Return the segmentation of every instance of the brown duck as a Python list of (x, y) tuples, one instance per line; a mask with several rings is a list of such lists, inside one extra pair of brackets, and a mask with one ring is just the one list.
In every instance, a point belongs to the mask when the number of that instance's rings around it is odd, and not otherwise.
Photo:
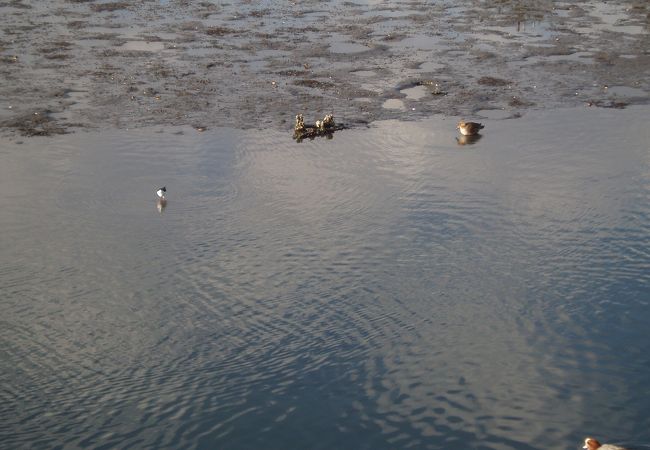
[(460, 121), (455, 129), (458, 129), (462, 135), (466, 136), (470, 136), (477, 135), (481, 129), (485, 128), (481, 123), (471, 122)]

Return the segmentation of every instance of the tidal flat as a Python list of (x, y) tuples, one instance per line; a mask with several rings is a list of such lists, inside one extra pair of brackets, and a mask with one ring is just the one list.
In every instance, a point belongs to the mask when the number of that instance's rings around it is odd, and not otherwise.
[(328, 112), (354, 126), (387, 119), (414, 120), (437, 114), (469, 116), (481, 110), (498, 110), (515, 117), (528, 110), (589, 104), (603, 108), (647, 103), (650, 90), (650, 6), (644, 0), (563, 2), (546, 0), (483, 2), (478, 0), (421, 2), (403, 1), (204, 2), (184, 0), (114, 1), (56, 0), (41, 2), (3, 1), (0, 5), (0, 130), (3, 135), (49, 135), (84, 129), (124, 128), (157, 125), (188, 125), (198, 128), (217, 127), (290, 129), (295, 114), (322, 116)]

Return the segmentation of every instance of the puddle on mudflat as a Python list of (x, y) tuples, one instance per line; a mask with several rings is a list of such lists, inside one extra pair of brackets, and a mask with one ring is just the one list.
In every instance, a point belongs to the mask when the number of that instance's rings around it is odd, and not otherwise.
[(355, 75), (361, 77), (372, 77), (377, 75), (377, 72), (370, 70), (356, 70), (352, 72)]
[(427, 72), (431, 72), (439, 70), (444, 68), (446, 66), (443, 64), (438, 62), (434, 62), (430, 61), (431, 62), (425, 62), (421, 64), (418, 66), (418, 70), (419, 70)]
[(407, 99), (412, 100), (419, 100), (426, 97), (431, 95), (430, 89), (423, 85), (419, 85), (410, 88), (402, 89), (400, 92), (405, 95)]
[(550, 27), (549, 22), (528, 22), (522, 21), (508, 26), (495, 26), (483, 28), (477, 31), (484, 33), (481, 38), (489, 41), (501, 43), (510, 43), (514, 39), (527, 44), (535, 44), (541, 41), (548, 41), (553, 37), (554, 31)]
[(200, 58), (216, 56), (217, 52), (215, 48), (211, 46), (207, 47), (199, 47), (193, 46), (188, 48), (183, 49), (183, 54), (192, 57), (202, 57)]
[(144, 51), (150, 51), (154, 52), (164, 50), (165, 46), (164, 42), (156, 41), (151, 42), (147, 41), (128, 41), (118, 47), (123, 50)]
[[(584, 108), (532, 111), (516, 120), (481, 119), (485, 126), (478, 139), (461, 139), (455, 129), (458, 117), (437, 116), (417, 122), (377, 121), (367, 128), (341, 130), (326, 138), (294, 142), (291, 130), (210, 128), (202, 134), (189, 127), (164, 127), (79, 133), (2, 144), (0, 171), (0, 272), (3, 356), (0, 360), (0, 380), (20, 395), (5, 397), (0, 419), (8, 430), (2, 441), (7, 448), (26, 448), (37, 442), (65, 442), (68, 447), (143, 448), (281, 448), (359, 448), (532, 449), (543, 432), (545, 448), (575, 448), (590, 428), (605, 436), (630, 435), (636, 442), (650, 442), (650, 431), (629, 419), (648, 417), (648, 399), (637, 394), (650, 389), (647, 340), (650, 232), (649, 106), (625, 109)], [(167, 186), (167, 206), (157, 202), (156, 189)]]
[(631, 98), (642, 98), (646, 97), (650, 94), (642, 89), (625, 86), (608, 86), (605, 90), (608, 95), (613, 96)]
[(593, 53), (589, 52), (576, 52), (570, 54), (530, 56), (523, 60), (509, 62), (509, 64), (518, 66), (542, 64), (568, 62), (572, 62), (584, 64), (593, 64)]
[[(640, 24), (629, 24), (629, 17), (630, 8), (625, 3), (621, 4), (605, 2), (594, 2), (585, 6), (589, 14), (597, 19), (594, 22), (577, 27), (577, 31), (589, 34), (603, 32), (607, 32), (631, 34), (640, 34), (647, 33), (647, 28)], [(646, 9), (634, 8), (632, 9), (638, 12), (644, 11)]]
[(370, 48), (364, 45), (359, 44), (351, 42), (334, 42), (330, 44), (330, 50), (332, 53), (343, 54), (351, 54), (363, 52), (371, 50)]
[(405, 110), (407, 108), (406, 107), (403, 101), (399, 99), (386, 99), (382, 105), (385, 109), (401, 110)]
[(418, 50), (425, 50), (429, 51), (436, 50), (439, 52), (447, 48), (447, 45), (442, 43), (440, 38), (436, 36), (420, 35), (412, 37), (406, 38), (392, 44), (392, 46), (400, 51), (404, 51), (408, 49), (409, 51)]

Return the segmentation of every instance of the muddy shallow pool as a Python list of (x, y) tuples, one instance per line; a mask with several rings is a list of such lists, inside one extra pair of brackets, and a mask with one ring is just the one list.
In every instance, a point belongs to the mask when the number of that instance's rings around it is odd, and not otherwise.
[[(0, 441), (5, 448), (393, 449), (575, 449), (587, 434), (642, 450), (650, 443), (648, 304), (650, 288), (650, 168), (648, 106), (632, 106), (622, 110), (584, 107), (530, 112), (519, 119), (484, 118), (483, 136), (470, 142), (457, 138), (454, 117), (438, 116), (419, 121), (377, 121), (368, 128), (344, 130), (326, 138), (295, 142), (286, 131), (213, 128), (199, 134), (190, 126), (95, 131), (26, 139), (0, 147), (0, 310)], [(155, 190), (167, 186), (167, 205), (157, 203)]]

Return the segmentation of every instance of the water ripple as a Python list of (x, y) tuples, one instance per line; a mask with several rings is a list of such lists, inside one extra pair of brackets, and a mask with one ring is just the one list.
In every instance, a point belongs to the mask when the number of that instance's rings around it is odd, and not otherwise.
[[(642, 126), (632, 120), (636, 111), (570, 111), (490, 124), (481, 142), (458, 149), (448, 120), (437, 118), (421, 123), (380, 123), (367, 130), (346, 130), (329, 139), (295, 143), (287, 133), (223, 130), (178, 134), (137, 131), (107, 135), (83, 134), (55, 138), (46, 150), (35, 145), (5, 155), (0, 171), (1, 250), (0, 391), (0, 432), (4, 446), (123, 448), (453, 448), (535, 449), (543, 436), (549, 447), (564, 448), (578, 442), (589, 429), (640, 444), (647, 441), (648, 407), (639, 393), (647, 389), (648, 351), (646, 332), (650, 262), (650, 173)], [(155, 187), (168, 186), (168, 205), (160, 214), (156, 209)], [(571, 130), (608, 129), (608, 134), (577, 135)], [(615, 145), (620, 136), (640, 136), (621, 149)], [(594, 118), (612, 125), (592, 127)]]

